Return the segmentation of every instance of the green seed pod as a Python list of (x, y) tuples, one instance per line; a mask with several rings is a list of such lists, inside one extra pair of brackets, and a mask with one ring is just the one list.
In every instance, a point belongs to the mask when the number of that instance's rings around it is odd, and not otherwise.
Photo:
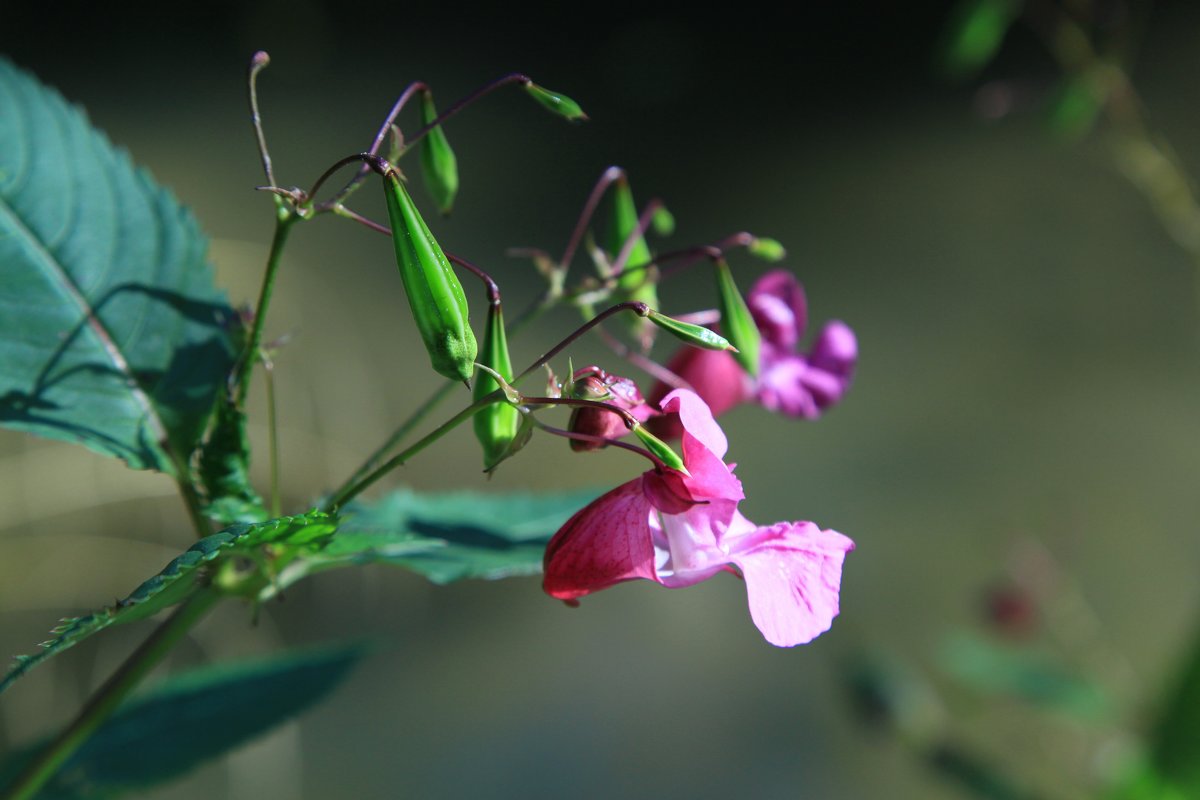
[(713, 350), (735, 350), (734, 346), (727, 340), (715, 332), (705, 327), (681, 321), (652, 310), (647, 317), (651, 322), (687, 344), (704, 349)]
[(414, 319), (435, 370), (446, 377), (468, 383), (473, 372), (477, 353), (477, 342), (469, 324), (469, 309), (462, 287), (444, 253), (425, 224), (404, 184), (394, 169), (388, 169), (383, 180), (397, 261)]
[[(442, 214), (449, 214), (452, 209), (459, 184), (459, 180), (456, 157), (446, 138), (443, 128), (439, 125), (428, 132), (421, 143), (420, 158), (425, 184)], [(432, 93), (427, 91), (421, 95), (421, 124), (426, 127), (437, 118), (437, 111), (432, 98)]]
[[(630, 236), (634, 236), (623, 270), (617, 277), (617, 288), (620, 299), (645, 303), (653, 309), (659, 305), (656, 286), (658, 277), (657, 268), (645, 266), (653, 259), (644, 235), (638, 232), (639, 216), (628, 180), (623, 176), (614, 182), (610, 190), (611, 206), (604, 240), (605, 250), (611, 262), (618, 259)], [(653, 342), (654, 328), (641, 318), (630, 317), (625, 321), (630, 333), (638, 339), (644, 348), (649, 349)]]
[(690, 475), (684, 465), (682, 458), (666, 443), (652, 434), (642, 424), (634, 425), (633, 432), (652, 454), (658, 458), (667, 466)]
[[(485, 470), (490, 470), (509, 453), (520, 426), (520, 412), (507, 402), (492, 403), (475, 414), (473, 420), (475, 434), (483, 449)], [(514, 373), (508, 349), (501, 305), (497, 302), (489, 307), (488, 318), (479, 362), (494, 371), (507, 382), (511, 383)], [(476, 378), (473, 391), (473, 399), (477, 402), (501, 387), (500, 383), (485, 370), (480, 370)]]
[(524, 84), (525, 91), (544, 107), (554, 113), (572, 121), (586, 121), (588, 117), (577, 103), (567, 96), (551, 91), (532, 82)]
[(638, 230), (639, 217), (628, 180), (623, 176), (612, 185), (610, 192), (612, 203), (604, 242), (610, 261), (616, 261), (630, 236), (636, 234), (622, 272), (618, 280), (619, 287), (626, 292), (631, 292), (643, 284), (647, 278), (646, 271), (638, 268), (644, 266), (651, 261), (652, 257), (644, 236)]
[(748, 247), (749, 252), (756, 257), (769, 262), (778, 262), (786, 257), (786, 250), (780, 242), (774, 239), (759, 237), (754, 237)]
[(720, 258), (714, 265), (716, 270), (719, 306), (723, 331), (735, 348), (734, 357), (747, 373), (753, 376), (757, 376), (759, 364), (759, 354), (761, 337), (756, 324), (746, 302), (737, 287), (727, 262)]

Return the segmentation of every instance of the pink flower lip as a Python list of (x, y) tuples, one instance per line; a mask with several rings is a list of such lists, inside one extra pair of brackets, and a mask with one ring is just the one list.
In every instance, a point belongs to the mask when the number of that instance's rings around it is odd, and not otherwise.
[(662, 410), (677, 414), (682, 428), (684, 462), (689, 474), (655, 468), (605, 494), (575, 514), (553, 537), (545, 553), (543, 589), (551, 596), (569, 602), (627, 580), (647, 579), (672, 589), (692, 585), (722, 572), (738, 570), (745, 579), (751, 617), (769, 643), (784, 647), (806, 643), (829, 628), (838, 611), (841, 574), (845, 554), (855, 547), (851, 540), (835, 531), (823, 530), (811, 522), (783, 522), (761, 527), (747, 520), (736, 509), (744, 495), (741, 484), (723, 459), (729, 444), (706, 403), (693, 392), (678, 389), (663, 397)]

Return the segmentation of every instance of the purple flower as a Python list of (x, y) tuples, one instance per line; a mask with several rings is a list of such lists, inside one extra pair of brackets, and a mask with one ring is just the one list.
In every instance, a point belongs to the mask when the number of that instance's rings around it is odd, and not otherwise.
[(649, 579), (669, 588), (690, 586), (723, 571), (739, 572), (745, 578), (751, 617), (768, 642), (783, 647), (806, 643), (829, 628), (837, 610), (843, 559), (855, 546), (849, 538), (809, 522), (783, 522), (761, 528), (743, 517), (736, 508), (744, 495), (740, 482), (723, 460), (728, 441), (703, 400), (691, 391), (675, 390), (662, 400), (663, 411), (677, 414), (683, 428), (683, 457), (687, 473), (669, 469), (653, 469), (598, 498), (567, 521), (548, 544), (544, 560), (544, 591), (567, 602), (627, 580)]
[[(822, 328), (808, 353), (797, 353), (796, 348), (807, 327), (807, 308), (803, 288), (792, 274), (785, 270), (776, 270), (762, 276), (751, 289), (747, 302), (762, 337), (758, 378), (747, 376), (729, 353), (686, 348), (678, 352), (668, 365), (669, 369), (690, 384), (718, 416), (739, 403), (754, 400), (767, 408), (790, 416), (814, 419), (825, 409), (839, 402), (851, 383), (857, 359), (857, 340), (850, 327), (839, 321), (829, 322)], [(675, 437), (681, 433), (678, 419), (670, 414), (650, 420), (649, 427), (661, 437)], [(669, 387), (659, 382), (650, 393), (650, 402), (654, 403), (668, 393)]]

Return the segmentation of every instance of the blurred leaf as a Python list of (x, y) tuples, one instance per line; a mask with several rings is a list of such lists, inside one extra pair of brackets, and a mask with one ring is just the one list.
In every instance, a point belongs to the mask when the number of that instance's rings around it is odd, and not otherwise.
[(126, 598), (87, 616), (67, 619), (51, 631), (53, 638), (41, 644), (42, 650), (36, 654), (17, 656), (10, 670), (0, 681), (0, 694), (18, 678), (39, 664), (109, 626), (143, 619), (180, 602), (192, 593), (205, 566), (220, 557), (249, 552), (264, 544), (301, 546), (320, 543), (328, 539), (336, 528), (336, 519), (322, 512), (313, 511), (303, 515), (284, 517), (262, 523), (236, 525), (200, 540), (182, 554), (171, 561), (161, 572), (142, 583)]
[[(105, 798), (174, 778), (207, 760), (229, 752), (303, 711), (329, 692), (365, 654), (365, 647), (342, 647), (291, 652), (267, 660), (224, 665), (194, 671), (168, 680), (154, 691), (131, 700), (85, 742), (37, 797), (41, 800), (49, 798)], [(0, 787), (12, 780), (46, 743), (40, 743), (0, 764)]]
[(1050, 107), (1049, 126), (1054, 133), (1069, 139), (1077, 139), (1089, 133), (1094, 126), (1103, 105), (1104, 95), (1092, 73), (1076, 73), (1067, 75), (1057, 89)]
[(560, 526), (572, 515), (600, 493), (590, 490), (541, 495), (518, 493), (492, 495), (469, 492), (421, 494), (401, 489), (372, 504), (355, 503), (346, 510), (343, 523), (329, 544), (319, 552), (302, 558), (280, 578), (286, 584), (316, 571), (354, 564), (385, 563), (416, 571), (439, 585), (466, 578), (492, 579), (540, 573), (545, 545)]
[(948, 77), (960, 80), (971, 78), (989, 64), (997, 54), (1009, 29), (1021, 11), (1022, 3), (1018, 0), (961, 0), (953, 10), (944, 39), (941, 55), (942, 68)]
[(947, 671), (976, 690), (1017, 696), (1035, 705), (1057, 709), (1085, 719), (1094, 720), (1104, 717), (1109, 711), (1108, 699), (1099, 687), (1071, 673), (1061, 666), (1052, 662), (1043, 653), (1023, 647), (996, 645), (984, 639), (964, 632), (949, 638), (941, 649), (940, 662)]
[(89, 124), (83, 114), (24, 72), (0, 58), (0, 226), (0, 262), (6, 271), (0, 294), (0, 425), (48, 437), (79, 442), (98, 452), (123, 458), (130, 467), (182, 475), (207, 422), (218, 390), (233, 363), (234, 347), (225, 325), (234, 317), (222, 294), (214, 289), (206, 256), (207, 242), (192, 215)]
[(1153, 727), (1150, 738), (1150, 760), (1158, 775), (1168, 784), (1175, 786), (1186, 796), (1200, 796), (1200, 636), (1191, 643), (1191, 650), (1181, 668), (1179, 675), (1164, 696), (1158, 718)]
[(971, 796), (985, 800), (1035, 800), (1036, 796), (1020, 788), (1001, 771), (985, 761), (978, 755), (953, 742), (945, 742), (931, 749), (926, 755), (926, 761), (930, 768), (943, 777), (957, 784)]

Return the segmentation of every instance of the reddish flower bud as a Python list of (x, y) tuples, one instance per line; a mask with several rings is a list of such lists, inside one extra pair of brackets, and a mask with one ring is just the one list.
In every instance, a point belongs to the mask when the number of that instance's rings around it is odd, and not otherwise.
[[(576, 371), (571, 382), (564, 389), (564, 394), (569, 398), (605, 402), (631, 412), (641, 422), (652, 414), (633, 380), (608, 373), (596, 366), (587, 366)], [(579, 407), (574, 409), (569, 424), (569, 431), (607, 438), (619, 438), (629, 432), (625, 419), (616, 413), (600, 408)], [(605, 446), (599, 443), (572, 439), (570, 443), (573, 450), (578, 451), (594, 450)]]

